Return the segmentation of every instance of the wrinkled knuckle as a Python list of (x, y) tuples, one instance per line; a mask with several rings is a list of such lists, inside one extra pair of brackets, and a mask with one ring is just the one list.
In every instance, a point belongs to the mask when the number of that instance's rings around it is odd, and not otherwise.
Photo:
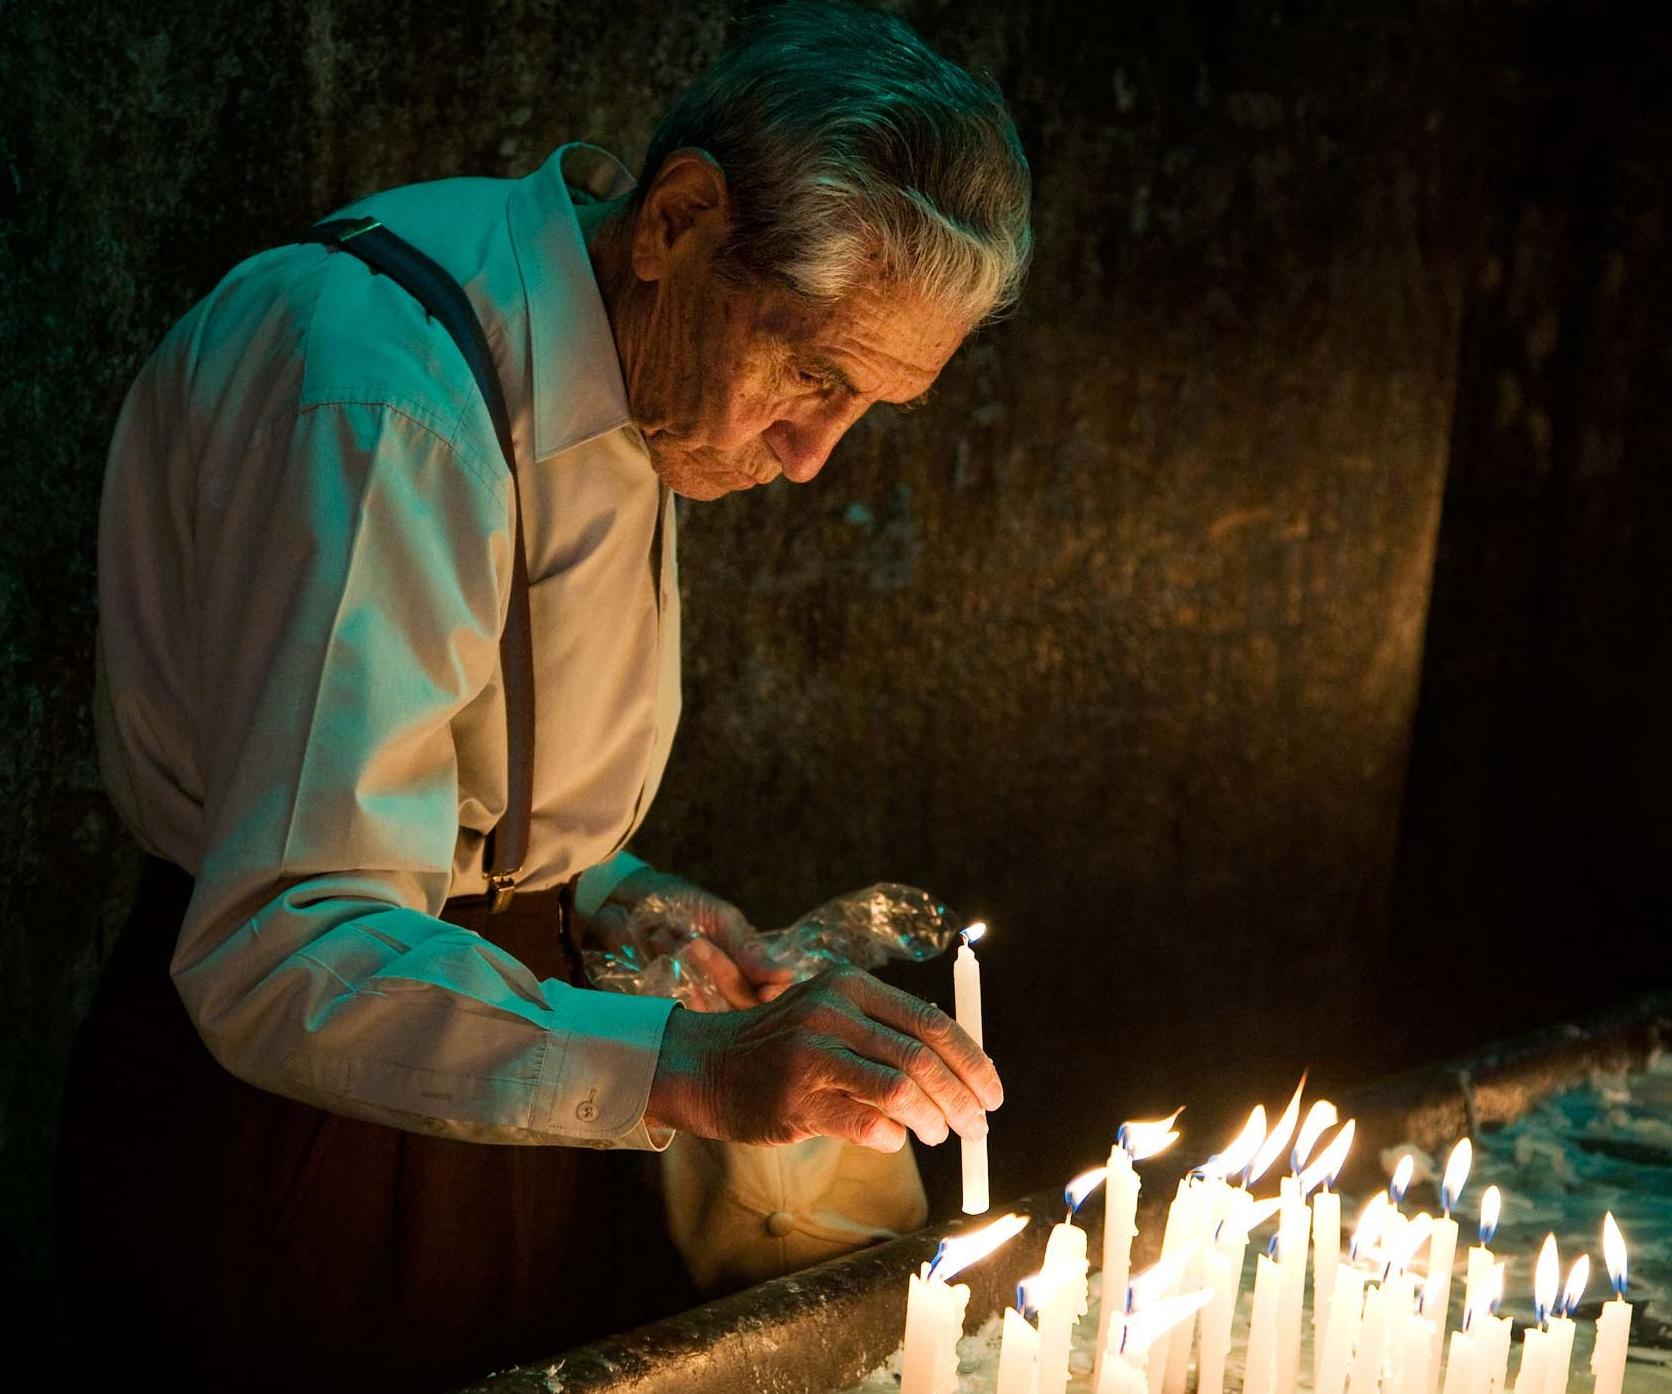
[(918, 1091), (910, 1079), (903, 1075), (895, 1075), (888, 1083), (884, 1092), (886, 1101), (891, 1110), (899, 1110), (909, 1108), (916, 1102)]
[(910, 1041), (903, 1048), (901, 1054), (902, 1068), (908, 1072), (919, 1073), (932, 1069), (934, 1058), (934, 1052), (920, 1041)]

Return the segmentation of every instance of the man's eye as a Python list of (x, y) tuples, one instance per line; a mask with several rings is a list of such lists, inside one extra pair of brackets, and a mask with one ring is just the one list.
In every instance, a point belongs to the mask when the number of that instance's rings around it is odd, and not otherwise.
[(833, 381), (827, 375), (806, 369), (795, 369), (795, 377), (798, 383), (823, 391), (831, 389), (834, 385)]

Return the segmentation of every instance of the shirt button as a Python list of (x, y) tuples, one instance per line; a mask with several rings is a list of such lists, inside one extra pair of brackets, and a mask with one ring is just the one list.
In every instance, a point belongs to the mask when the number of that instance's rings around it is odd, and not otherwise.
[(580, 1121), (588, 1123), (595, 1121), (598, 1115), (598, 1108), (590, 1097), (578, 1105), (575, 1111), (575, 1115)]
[(765, 1226), (766, 1232), (773, 1237), (784, 1237), (791, 1233), (795, 1226), (795, 1218), (792, 1213), (784, 1210), (778, 1210), (771, 1213), (766, 1217)]

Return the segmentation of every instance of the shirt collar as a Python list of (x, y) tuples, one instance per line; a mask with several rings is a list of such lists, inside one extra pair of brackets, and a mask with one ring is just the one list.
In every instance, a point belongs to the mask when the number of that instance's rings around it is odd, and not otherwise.
[(527, 305), (532, 385), (532, 459), (537, 462), (631, 423), (627, 397), (613, 334), (576, 213), (572, 189), (597, 200), (610, 200), (630, 191), (635, 183), (625, 167), (605, 150), (580, 142), (560, 146), (538, 169), (515, 183), (509, 202), (510, 231)]

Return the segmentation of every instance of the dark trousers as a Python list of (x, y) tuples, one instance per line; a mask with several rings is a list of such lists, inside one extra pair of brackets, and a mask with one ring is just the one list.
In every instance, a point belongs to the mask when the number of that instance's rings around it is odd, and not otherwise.
[[(644, 1157), (574, 1148), (470, 1144), (349, 1119), (248, 1086), (219, 1067), (201, 1043), (170, 980), (168, 966), (193, 883), (179, 868), (153, 860), (73, 1050), (60, 1139), (59, 1240), (67, 1324), (133, 1373), (159, 1374), (181, 1390), (444, 1390), (496, 1368), (540, 1358), (687, 1304), (690, 1292), (643, 1183)], [(583, 983), (576, 956), (560, 930), (559, 892), (519, 895), (501, 915), (489, 916), (480, 896), (448, 901), (443, 916), (494, 941), (541, 977)]]

